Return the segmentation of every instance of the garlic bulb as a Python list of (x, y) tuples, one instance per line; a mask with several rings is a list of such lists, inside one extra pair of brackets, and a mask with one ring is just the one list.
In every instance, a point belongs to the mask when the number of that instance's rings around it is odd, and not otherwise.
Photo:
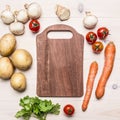
[(86, 15), (83, 20), (84, 27), (89, 29), (93, 29), (96, 25), (98, 21), (98, 18), (94, 15), (91, 14), (91, 12), (86, 12)]
[(64, 21), (69, 19), (70, 17), (70, 10), (60, 5), (57, 5), (56, 10), (56, 14), (61, 21)]
[(24, 34), (25, 28), (24, 24), (20, 22), (16, 21), (12, 23), (11, 23), (9, 27), (9, 30), (15, 35), (20, 35)]
[(22, 22), (24, 24), (28, 22), (29, 18), (28, 14), (26, 9), (22, 9), (19, 11), (15, 11), (17, 21)]
[(4, 22), (2, 23), (9, 24), (15, 21), (15, 17), (11, 11), (10, 8), (11, 7), (7, 5), (6, 8), (6, 10), (2, 11), (1, 14), (1, 20)]
[(31, 19), (38, 19), (41, 15), (41, 8), (39, 4), (35, 2), (32, 3), (28, 5), (29, 4), (25, 4), (25, 8), (27, 9), (28, 15)]

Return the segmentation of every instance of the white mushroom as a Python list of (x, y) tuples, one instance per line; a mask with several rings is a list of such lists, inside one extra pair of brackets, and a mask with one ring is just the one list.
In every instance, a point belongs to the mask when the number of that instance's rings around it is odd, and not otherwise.
[(23, 23), (16, 21), (12, 23), (11, 23), (9, 27), (9, 30), (15, 35), (20, 35), (24, 34), (25, 31), (25, 27)]
[(83, 20), (84, 27), (88, 29), (93, 29), (96, 25), (98, 21), (98, 18), (94, 15), (90, 13), (92, 12), (86, 12), (86, 15)]
[(23, 24), (28, 22), (29, 18), (28, 14), (26, 9), (22, 9), (18, 11), (15, 11), (15, 13), (17, 21), (24, 23)]
[(25, 8), (27, 9), (28, 15), (31, 19), (38, 19), (41, 15), (41, 8), (39, 4), (35, 2), (32, 3), (28, 5), (29, 4), (25, 4)]
[(13, 13), (11, 12), (10, 7), (11, 6), (7, 5), (5, 11), (4, 9), (1, 13), (1, 20), (4, 22), (2, 23), (9, 24), (15, 21), (15, 17)]

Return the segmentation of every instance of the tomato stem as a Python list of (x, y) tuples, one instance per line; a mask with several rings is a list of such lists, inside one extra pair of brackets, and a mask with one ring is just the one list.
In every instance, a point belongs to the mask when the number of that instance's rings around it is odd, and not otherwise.
[(35, 27), (39, 26), (39, 24), (35, 22), (33, 22), (33, 27)]

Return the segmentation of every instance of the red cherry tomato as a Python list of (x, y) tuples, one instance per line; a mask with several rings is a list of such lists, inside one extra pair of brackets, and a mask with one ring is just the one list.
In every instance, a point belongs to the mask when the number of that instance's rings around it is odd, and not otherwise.
[(38, 20), (31, 20), (29, 24), (29, 29), (33, 32), (38, 32), (40, 28), (40, 22), (39, 24)]
[(103, 43), (98, 41), (99, 42), (95, 42), (92, 46), (92, 48), (93, 52), (99, 54), (103, 49), (104, 48)]
[(73, 114), (75, 110), (73, 106), (69, 104), (66, 105), (66, 107), (65, 105), (63, 110), (66, 115), (73, 115)]
[(103, 40), (104, 39), (108, 36), (109, 32), (109, 31), (106, 27), (102, 27), (98, 29), (97, 32), (98, 37)]
[(95, 43), (97, 39), (97, 35), (93, 32), (88, 32), (86, 35), (86, 39), (89, 44), (91, 44)]

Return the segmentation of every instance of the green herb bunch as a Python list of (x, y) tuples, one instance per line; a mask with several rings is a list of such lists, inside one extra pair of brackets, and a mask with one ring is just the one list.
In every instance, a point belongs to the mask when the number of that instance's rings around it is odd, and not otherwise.
[(15, 117), (18, 118), (22, 117), (24, 120), (29, 120), (31, 116), (32, 116), (38, 119), (39, 120), (46, 120), (47, 114), (50, 114), (48, 113), (58, 115), (60, 112), (60, 106), (57, 102), (57, 104), (53, 104), (51, 100), (42, 100), (37, 97), (33, 97), (25, 96), (24, 98), (20, 99), (20, 103), (19, 104), (22, 108), (21, 110), (16, 113)]

